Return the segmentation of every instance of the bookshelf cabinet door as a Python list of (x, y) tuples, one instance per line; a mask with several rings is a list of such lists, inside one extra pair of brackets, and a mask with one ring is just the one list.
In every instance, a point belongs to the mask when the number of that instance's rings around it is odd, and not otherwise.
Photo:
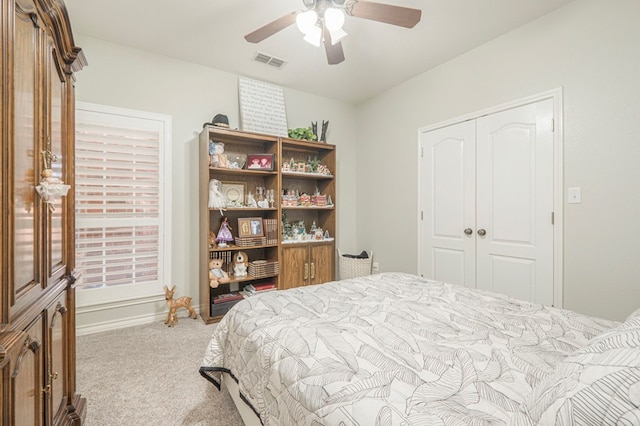
[(320, 243), (312, 243), (310, 246), (310, 284), (319, 284), (331, 281), (334, 279), (334, 273), (333, 269), (334, 265), (334, 247), (333, 243), (324, 244)]
[(310, 265), (309, 264), (309, 251), (307, 243), (302, 245), (288, 245), (282, 248), (282, 263), (287, 266), (281, 269), (281, 290), (303, 286), (309, 284)]

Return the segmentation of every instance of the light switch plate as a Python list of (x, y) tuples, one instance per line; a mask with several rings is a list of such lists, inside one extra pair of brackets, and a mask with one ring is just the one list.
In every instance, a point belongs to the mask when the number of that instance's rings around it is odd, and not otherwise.
[(581, 188), (579, 187), (574, 187), (572, 188), (568, 188), (568, 198), (567, 202), (570, 204), (577, 204), (581, 203)]

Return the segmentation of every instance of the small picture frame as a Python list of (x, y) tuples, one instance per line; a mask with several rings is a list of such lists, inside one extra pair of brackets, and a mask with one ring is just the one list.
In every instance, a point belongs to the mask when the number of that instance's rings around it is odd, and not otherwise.
[(246, 163), (247, 157), (247, 153), (242, 153), (230, 152), (226, 153), (228, 161), (229, 168), (234, 169), (244, 169)]
[(260, 237), (264, 236), (263, 221), (262, 217), (251, 217), (247, 218), (238, 218), (238, 229), (239, 237)]
[(246, 182), (229, 182), (221, 181), (221, 190), (226, 200), (226, 207), (241, 207), (244, 203), (244, 199), (246, 191)]
[(270, 171), (274, 170), (274, 154), (248, 154), (246, 164), (246, 168), (250, 170), (265, 170)]

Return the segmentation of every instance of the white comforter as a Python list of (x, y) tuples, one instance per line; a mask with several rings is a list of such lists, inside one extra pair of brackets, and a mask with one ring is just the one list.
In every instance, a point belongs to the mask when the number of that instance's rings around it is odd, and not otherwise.
[(217, 326), (204, 357), (201, 374), (218, 385), (221, 372), (228, 372), (237, 379), (242, 396), (260, 416), (264, 425), (421, 425), (506, 424), (536, 383), (549, 374), (558, 362), (592, 338), (617, 324), (566, 311), (518, 301), (505, 296), (427, 280), (409, 274), (387, 273), (331, 283), (257, 295), (238, 303)]

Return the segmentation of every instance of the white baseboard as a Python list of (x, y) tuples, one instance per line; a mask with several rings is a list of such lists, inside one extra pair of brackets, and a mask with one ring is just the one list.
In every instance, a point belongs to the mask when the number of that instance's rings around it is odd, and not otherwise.
[[(91, 314), (95, 311), (79, 308), (76, 313), (76, 336), (80, 336), (141, 325), (162, 321), (166, 321), (167, 311), (159, 312), (155, 309), (148, 313), (138, 315), (122, 316), (115, 319), (110, 319), (96, 320)], [(118, 308), (112, 307), (111, 309), (105, 308), (100, 309), (101, 317), (108, 317), (118, 316)], [(193, 307), (199, 315), (199, 309), (197, 305)], [(151, 308), (152, 306), (147, 306), (147, 308)], [(155, 304), (151, 304), (155, 308)]]
[(135, 317), (123, 318), (116, 320), (106, 321), (99, 323), (88, 324), (76, 327), (76, 335), (79, 336), (102, 332), (130, 327), (139, 325), (148, 324), (165, 319), (167, 314), (151, 314)]

